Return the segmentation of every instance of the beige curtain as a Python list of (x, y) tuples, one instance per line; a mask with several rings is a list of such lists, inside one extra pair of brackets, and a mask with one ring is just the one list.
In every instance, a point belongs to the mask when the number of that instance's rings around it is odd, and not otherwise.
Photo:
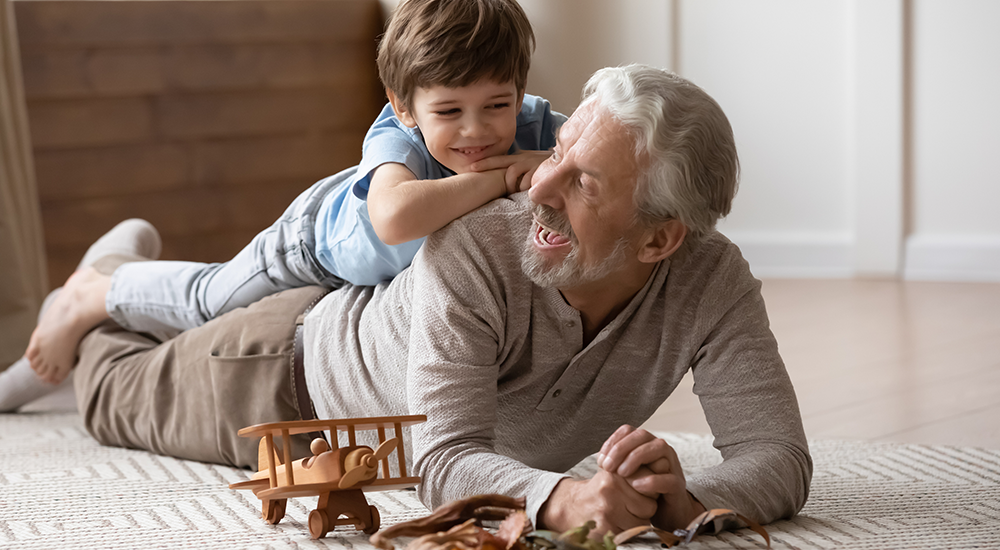
[(0, 372), (22, 355), (35, 322), (37, 311), (46, 291), (47, 281), (41, 222), (31, 151), (13, 6), (11, 0), (0, 0)]

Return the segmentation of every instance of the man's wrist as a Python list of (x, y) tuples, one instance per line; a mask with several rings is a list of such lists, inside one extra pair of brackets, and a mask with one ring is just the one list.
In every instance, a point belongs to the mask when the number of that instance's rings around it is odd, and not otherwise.
[(655, 527), (669, 531), (685, 528), (700, 514), (706, 510), (705, 506), (700, 503), (690, 492), (685, 491), (686, 498), (667, 500), (666, 495), (661, 495), (658, 501), (658, 508), (652, 522)]
[(549, 496), (539, 509), (537, 515), (538, 524), (537, 528), (541, 529), (560, 530), (565, 526), (566, 520), (566, 513), (563, 504), (572, 500), (570, 496), (574, 492), (576, 481), (571, 478), (567, 477), (560, 480), (553, 489)]

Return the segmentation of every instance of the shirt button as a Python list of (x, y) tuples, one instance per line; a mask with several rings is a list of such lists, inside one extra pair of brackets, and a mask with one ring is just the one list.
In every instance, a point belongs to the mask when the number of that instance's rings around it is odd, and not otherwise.
[(575, 327), (575, 321), (567, 321), (566, 324), (566, 326), (570, 328)]
[(562, 389), (558, 389), (554, 391), (552, 395), (553, 398), (557, 398), (561, 393)]

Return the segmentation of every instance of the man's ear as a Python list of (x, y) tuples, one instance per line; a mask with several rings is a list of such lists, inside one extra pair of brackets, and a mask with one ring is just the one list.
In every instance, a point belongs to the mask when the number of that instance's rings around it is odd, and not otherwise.
[(386, 94), (397, 118), (406, 126), (410, 128), (416, 127), (417, 123), (410, 110), (406, 108), (391, 89), (386, 88)]
[(675, 253), (683, 243), (688, 231), (687, 227), (679, 220), (671, 219), (647, 231), (645, 243), (639, 248), (638, 255), (639, 261), (645, 263), (654, 263), (669, 257)]

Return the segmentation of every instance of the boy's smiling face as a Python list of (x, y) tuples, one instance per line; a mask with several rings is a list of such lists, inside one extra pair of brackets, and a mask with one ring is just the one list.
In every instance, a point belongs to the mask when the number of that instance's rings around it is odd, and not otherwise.
[(470, 172), (469, 166), (479, 160), (507, 153), (514, 140), (516, 131), (516, 118), (520, 110), (523, 97), (513, 82), (497, 83), (490, 80), (482, 80), (468, 86), (453, 88), (443, 86), (417, 87), (412, 95), (411, 107), (404, 107), (389, 89), (387, 93), (397, 117), (408, 127), (419, 127), (431, 155), (439, 162), (456, 173)]

